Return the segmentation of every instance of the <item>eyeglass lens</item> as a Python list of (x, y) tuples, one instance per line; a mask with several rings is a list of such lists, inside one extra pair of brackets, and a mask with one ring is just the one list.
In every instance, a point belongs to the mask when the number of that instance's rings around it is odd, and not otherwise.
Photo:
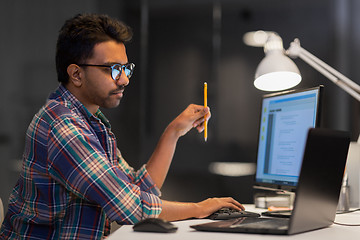
[(123, 70), (124, 70), (125, 75), (129, 78), (132, 76), (133, 69), (133, 65), (131, 64), (121, 65), (117, 64), (113, 66), (112, 67), (112, 77), (114, 80), (118, 80), (120, 77)]

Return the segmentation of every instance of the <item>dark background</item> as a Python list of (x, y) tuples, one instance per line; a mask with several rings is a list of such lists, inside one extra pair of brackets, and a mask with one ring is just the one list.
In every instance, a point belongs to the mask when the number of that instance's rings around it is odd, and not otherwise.
[[(0, 194), (6, 209), (8, 196), (17, 179), (23, 151), (25, 131), (33, 116), (44, 103), (49, 93), (57, 87), (54, 59), (57, 34), (64, 21), (78, 13), (90, 12), (107, 14), (125, 22), (133, 28), (135, 34), (132, 42), (127, 45), (128, 59), (136, 64), (136, 69), (119, 108), (103, 110), (112, 124), (112, 128), (118, 139), (118, 145), (124, 156), (131, 165), (138, 168), (147, 161), (166, 125), (191, 103), (203, 104), (203, 81), (208, 83), (208, 103), (212, 110), (208, 142), (204, 143), (202, 134), (193, 131), (180, 139), (166, 183), (162, 190), (164, 199), (183, 201), (198, 201), (215, 196), (231, 196), (244, 203), (252, 203), (252, 190), (253, 176), (225, 177), (208, 172), (211, 162), (234, 162), (255, 163), (261, 96), (265, 93), (253, 87), (253, 78), (257, 65), (264, 56), (262, 49), (246, 46), (242, 40), (244, 33), (260, 29), (277, 32), (283, 39), (285, 49), (295, 38), (299, 38), (303, 47), (358, 83), (360, 72), (357, 58), (360, 52), (360, 19), (359, 14), (360, 2), (355, 0), (304, 0), (300, 1), (278, 0), (158, 0), (74, 0), (50, 1), (42, 0), (22, 1), (16, 0), (0, 2), (0, 102), (2, 116), (0, 120)], [(297, 59), (296, 63), (301, 71), (303, 80), (296, 88), (305, 88), (324, 84), (325, 88), (321, 127), (351, 131), (352, 140), (356, 140), (359, 134), (359, 104), (344, 92), (301, 60)]]

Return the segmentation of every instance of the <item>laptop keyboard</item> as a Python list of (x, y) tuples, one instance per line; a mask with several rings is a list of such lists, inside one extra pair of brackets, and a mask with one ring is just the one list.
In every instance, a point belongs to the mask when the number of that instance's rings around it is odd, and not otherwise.
[(259, 217), (260, 215), (260, 214), (252, 212), (246, 211), (240, 211), (233, 209), (227, 208), (223, 208), (215, 212), (206, 218), (208, 218), (214, 220), (223, 220), (235, 218), (246, 217)]

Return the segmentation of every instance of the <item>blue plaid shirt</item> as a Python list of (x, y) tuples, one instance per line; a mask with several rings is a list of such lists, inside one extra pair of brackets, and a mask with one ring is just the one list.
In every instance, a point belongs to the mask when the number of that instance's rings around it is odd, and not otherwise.
[(116, 221), (121, 224), (133, 224), (144, 218), (151, 217), (156, 217), (160, 214), (162, 203), (159, 197), (160, 192), (153, 182), (144, 166), (136, 172), (125, 162), (116, 146), (116, 140), (114, 135), (110, 130), (110, 124), (99, 109), (93, 116), (64, 86), (60, 85), (58, 89), (50, 96), (45, 106), (36, 114), (31, 123), (26, 134), (26, 142), (23, 160), (23, 165), (19, 180), (14, 188), (9, 200), (9, 207), (0, 232), (0, 239), (100, 239), (109, 234), (110, 222)]

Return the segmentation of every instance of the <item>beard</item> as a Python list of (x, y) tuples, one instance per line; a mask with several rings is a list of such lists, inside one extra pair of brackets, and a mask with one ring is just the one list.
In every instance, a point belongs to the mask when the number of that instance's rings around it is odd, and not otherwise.
[(123, 95), (125, 87), (126, 86), (122, 85), (117, 88), (117, 89), (110, 92), (107, 97), (103, 98), (99, 97), (97, 97), (95, 101), (98, 102), (98, 105), (103, 108), (114, 108), (118, 106), (119, 106), (120, 103), (122, 98), (123, 98)]

